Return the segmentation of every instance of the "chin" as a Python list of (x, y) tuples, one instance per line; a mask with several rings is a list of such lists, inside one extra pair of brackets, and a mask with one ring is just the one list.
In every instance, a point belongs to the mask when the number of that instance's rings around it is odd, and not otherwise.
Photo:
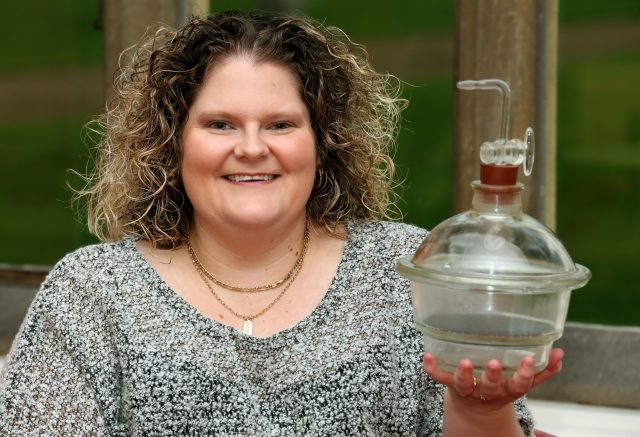
[(285, 218), (285, 214), (278, 214), (271, 210), (272, 211), (250, 212), (245, 211), (239, 214), (227, 215), (227, 220), (231, 223), (235, 223), (238, 227), (257, 228), (267, 228), (277, 224)]

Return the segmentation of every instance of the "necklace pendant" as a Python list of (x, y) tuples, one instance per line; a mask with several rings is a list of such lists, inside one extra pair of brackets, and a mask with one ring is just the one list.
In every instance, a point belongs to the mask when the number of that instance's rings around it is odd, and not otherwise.
[(252, 320), (248, 319), (245, 319), (243, 323), (243, 333), (247, 335), (252, 335), (253, 328), (253, 324)]

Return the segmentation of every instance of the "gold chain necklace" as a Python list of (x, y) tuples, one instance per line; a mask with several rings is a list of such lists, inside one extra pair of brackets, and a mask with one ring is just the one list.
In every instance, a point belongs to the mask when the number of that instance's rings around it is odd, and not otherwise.
[(270, 284), (247, 287), (236, 286), (217, 279), (213, 274), (208, 271), (200, 261), (190, 242), (190, 238), (187, 238), (187, 246), (190, 257), (195, 267), (210, 280), (219, 286), (232, 291), (245, 292), (257, 292), (261, 291), (272, 290), (278, 287), (293, 277), (297, 276), (302, 266), (310, 238), (309, 222), (307, 218), (305, 224), (302, 247), (300, 254), (292, 268), (285, 277), (280, 280)]
[(241, 314), (232, 309), (227, 303), (223, 301), (219, 295), (215, 291), (209, 282), (203, 271), (195, 267), (207, 287), (216, 300), (233, 315), (243, 320), (243, 333), (247, 335), (252, 335), (253, 329), (253, 320), (262, 315), (275, 305), (287, 291), (298, 275), (299, 271), (296, 273), (280, 292), (265, 308), (258, 312), (253, 314)]
[(302, 264), (309, 245), (309, 238), (308, 221), (305, 225), (305, 232), (303, 238), (303, 242), (301, 250), (300, 265), (298, 268), (292, 270), (289, 281), (280, 292), (267, 306), (257, 313), (251, 314), (241, 314), (232, 309), (215, 291), (209, 282), (206, 270), (198, 261), (188, 239), (187, 241), (190, 257), (195, 269), (202, 279), (206, 286), (217, 301), (233, 315), (243, 320), (243, 333), (247, 335), (252, 335), (253, 329), (253, 320), (267, 312), (270, 309), (278, 302), (290, 287), (297, 277), (301, 269)]

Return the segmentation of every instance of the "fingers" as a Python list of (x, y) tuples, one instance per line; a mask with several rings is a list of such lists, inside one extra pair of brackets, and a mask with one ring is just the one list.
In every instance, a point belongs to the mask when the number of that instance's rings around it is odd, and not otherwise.
[(461, 397), (469, 397), (476, 389), (478, 384), (476, 379), (473, 374), (473, 365), (471, 361), (467, 359), (460, 362), (453, 376), (453, 387)]
[(534, 357), (526, 357), (522, 359), (517, 370), (511, 378), (505, 378), (503, 372), (501, 364), (496, 360), (490, 360), (486, 365), (480, 377), (476, 379), (473, 374), (473, 366), (471, 361), (467, 359), (460, 362), (453, 373), (438, 368), (435, 356), (430, 353), (425, 353), (423, 361), (426, 372), (437, 382), (448, 386), (462, 398), (470, 398), (485, 401), (506, 402), (515, 400), (530, 391), (532, 387), (552, 378), (560, 372), (564, 353), (561, 349), (556, 348), (551, 351), (547, 367), (541, 373), (535, 374)]
[[(452, 388), (460, 397), (465, 398), (470, 397), (477, 389), (479, 385), (479, 381), (473, 376), (473, 365), (471, 361), (467, 359), (460, 362), (454, 373), (449, 372), (438, 368), (434, 354), (429, 353), (425, 353), (423, 360), (425, 370), (431, 377), (435, 381), (448, 386)], [(474, 397), (478, 398), (477, 393)]]
[(431, 377), (434, 380), (439, 383), (446, 385), (452, 385), (453, 381), (453, 374), (445, 371), (438, 368), (436, 364), (436, 360), (434, 355), (428, 352), (424, 354), (423, 361), (424, 367), (426, 371)]
[(561, 371), (562, 367), (562, 359), (564, 355), (564, 351), (559, 348), (553, 348), (550, 353), (549, 361), (546, 368), (535, 376), (534, 381), (534, 385), (536, 385), (551, 379), (555, 376)]
[(550, 353), (550, 356), (547, 368), (552, 369), (552, 372), (555, 374), (559, 373), (562, 367), (562, 360), (564, 356), (564, 351), (559, 348), (553, 348)]
[(506, 381), (505, 386), (507, 393), (515, 397), (520, 397), (527, 393), (533, 386), (535, 376), (534, 359), (531, 357), (526, 357), (521, 360), (518, 368), (512, 377)]
[(496, 359), (488, 361), (480, 377), (478, 390), (481, 400), (491, 400), (503, 396), (504, 386), (502, 368), (499, 362)]

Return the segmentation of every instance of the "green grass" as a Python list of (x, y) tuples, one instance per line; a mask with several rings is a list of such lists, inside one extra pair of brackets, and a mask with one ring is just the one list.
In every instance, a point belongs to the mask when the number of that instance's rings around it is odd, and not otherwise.
[(430, 80), (420, 87), (405, 87), (404, 96), (410, 100), (410, 104), (403, 116), (402, 130), (398, 140), (398, 146), (395, 158), (400, 176), (404, 181), (404, 186), (400, 193), (403, 199), (401, 206), (405, 214), (404, 221), (416, 224), (430, 229), (450, 215), (452, 210), (452, 142), (453, 90), (448, 79)]
[(70, 168), (84, 168), (82, 157), (86, 152), (80, 138), (80, 129), (85, 120), (80, 118), (74, 118), (15, 123), (0, 125), (0, 135), (5, 166), (0, 174), (0, 202), (4, 205), (9, 205), (0, 216), (0, 227), (3, 231), (0, 249), (0, 262), (8, 263), (51, 264), (85, 240), (70, 205), (70, 192), (67, 186), (68, 176), (66, 170)]
[[(302, 3), (304, 9), (292, 11), (313, 17), (323, 22), (327, 25), (337, 26), (348, 32), (349, 36), (357, 40), (362, 37), (394, 35), (441, 33), (443, 31), (450, 31), (453, 25), (453, 1), (444, 0), (432, 1), (405, 1), (399, 2), (360, 0), (307, 0)], [(228, 9), (250, 10), (257, 9), (269, 9), (269, 4), (286, 3), (251, 0), (212, 0), (211, 5), (211, 13)]]
[(611, 1), (595, 0), (559, 0), (559, 22), (562, 24), (568, 24), (589, 22), (610, 20), (633, 19), (640, 17), (640, 3), (636, 0), (615, 0)]
[(574, 292), (569, 312), (569, 319), (590, 322), (629, 325), (640, 325), (637, 309), (640, 304), (640, 297), (635, 286), (638, 262), (640, 258), (640, 137), (638, 133), (639, 100), (640, 94), (634, 84), (640, 76), (640, 58), (636, 56), (623, 59), (610, 59), (562, 65), (559, 76), (558, 119), (558, 233), (575, 260), (590, 268), (594, 277), (585, 289)]
[(591, 269), (594, 278), (584, 289), (574, 293), (569, 315), (570, 319), (592, 322), (634, 325), (640, 324), (637, 310), (640, 300), (635, 283), (639, 256), (640, 230), (640, 205), (637, 188), (640, 183), (640, 166), (633, 169), (598, 163), (565, 163), (561, 165), (562, 177), (558, 188), (558, 233), (575, 260)]
[(1, 8), (0, 29), (0, 69), (3, 73), (75, 65), (100, 64), (103, 59), (103, 33), (94, 28), (94, 22), (99, 21), (98, 2), (82, 0), (38, 0), (34, 1), (4, 1)]

